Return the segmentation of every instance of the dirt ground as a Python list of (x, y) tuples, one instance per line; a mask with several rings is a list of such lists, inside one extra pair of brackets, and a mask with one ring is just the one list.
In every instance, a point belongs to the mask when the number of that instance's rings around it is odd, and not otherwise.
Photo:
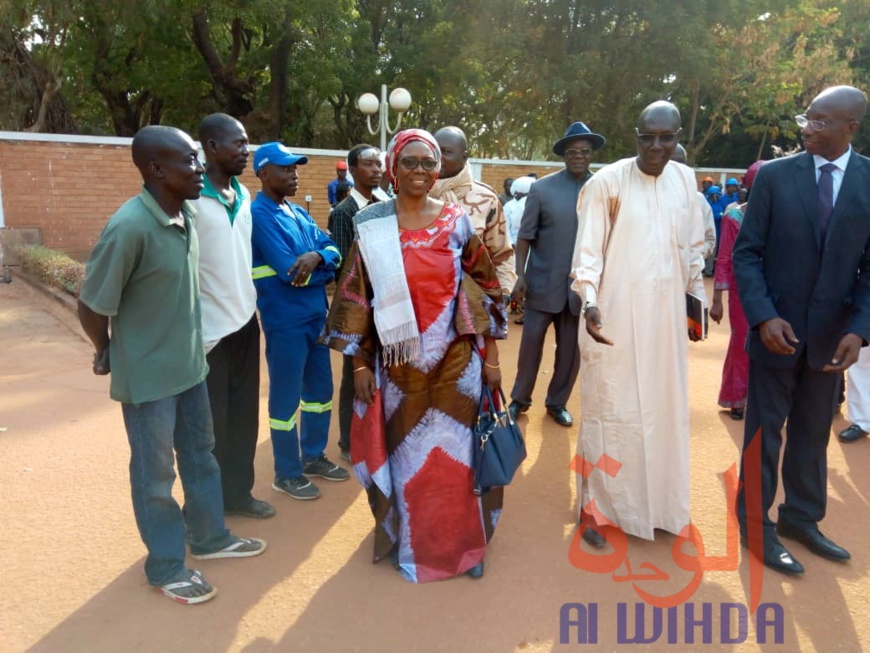
[[(133, 520), (127, 475), (128, 451), (119, 406), (108, 398), (108, 380), (90, 373), (91, 348), (77, 335), (72, 315), (18, 280), (0, 287), (0, 621), (0, 651), (92, 652), (289, 651), (744, 651), (870, 651), (870, 622), (863, 602), (870, 591), (867, 513), (870, 494), (870, 440), (843, 447), (834, 437), (829, 448), (829, 504), (823, 531), (853, 552), (849, 565), (822, 561), (795, 542), (790, 549), (808, 570), (803, 578), (793, 579), (766, 572), (760, 596), (769, 625), (757, 627), (755, 615), (740, 623), (751, 589), (748, 561), (742, 551), (737, 569), (706, 572), (690, 602), (662, 616), (656, 638), (653, 609), (642, 602), (638, 590), (665, 597), (690, 585), (692, 574), (678, 567), (672, 554), (673, 536), (661, 534), (654, 543), (630, 538), (628, 556), (635, 574), (645, 561), (668, 573), (669, 580), (627, 580), (624, 562), (614, 574), (585, 571), (572, 541), (576, 512), (575, 480), (570, 468), (578, 430), (561, 428), (545, 415), (543, 400), (552, 366), (552, 348), (548, 347), (532, 409), (522, 421), (530, 455), (507, 494), (504, 513), (488, 553), (485, 579), (461, 578), (418, 586), (402, 580), (387, 563), (371, 565), (372, 520), (358, 483), (322, 484), (323, 498), (314, 502), (297, 502), (270, 490), (272, 459), (267, 418), (265, 368), (255, 494), (274, 503), (279, 515), (265, 522), (227, 518), (235, 533), (266, 538), (269, 551), (254, 559), (196, 562), (221, 595), (202, 606), (180, 606), (148, 589), (142, 568), (145, 553)], [(727, 550), (724, 472), (737, 460), (743, 427), (718, 410), (716, 400), (728, 332), (723, 322), (704, 344), (690, 346), (692, 520), (703, 535), (707, 556), (724, 556)], [(520, 327), (513, 327), (501, 355), (506, 386), (513, 380)], [(577, 609), (566, 604), (583, 604), (591, 621), (586, 644), (578, 643)], [(636, 609), (644, 616), (648, 644), (627, 643), (639, 626)], [(337, 459), (337, 425), (334, 420), (328, 453)], [(580, 415), (577, 392), (568, 409)], [(847, 421), (838, 415), (833, 429), (844, 429)]]

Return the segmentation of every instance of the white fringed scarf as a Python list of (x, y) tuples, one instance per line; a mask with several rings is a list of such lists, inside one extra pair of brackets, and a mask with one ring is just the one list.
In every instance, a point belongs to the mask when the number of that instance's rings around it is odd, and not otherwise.
[(381, 342), (383, 363), (387, 367), (412, 362), (420, 356), (420, 336), (403, 262), (397, 213), (394, 200), (371, 205), (355, 215), (354, 222), (359, 239), (359, 247), (373, 291), (372, 307), (375, 326)]

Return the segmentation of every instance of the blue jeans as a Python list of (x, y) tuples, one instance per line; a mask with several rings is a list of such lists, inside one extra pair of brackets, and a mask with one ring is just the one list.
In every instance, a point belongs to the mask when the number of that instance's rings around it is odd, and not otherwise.
[[(121, 404), (131, 452), (130, 469), (131, 491), (134, 511), (140, 535), (148, 551), (144, 569), (151, 585), (162, 585), (177, 579), (185, 569), (185, 518), (187, 525), (187, 537), (192, 553), (210, 553), (226, 547), (233, 541), (224, 521), (220, 471), (213, 453), (214, 441), (212, 421), (206, 383), (202, 382), (192, 388), (173, 396), (140, 404)], [(184, 515), (171, 493), (176, 475), (173, 466), (173, 449), (176, 455), (185, 498)]]

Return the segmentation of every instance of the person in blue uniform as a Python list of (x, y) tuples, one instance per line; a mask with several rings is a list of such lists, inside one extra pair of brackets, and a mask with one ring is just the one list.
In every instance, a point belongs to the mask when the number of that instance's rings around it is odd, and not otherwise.
[(321, 492), (307, 477), (316, 477), (331, 481), (348, 481), (349, 472), (329, 461), (325, 456), (332, 406), (333, 385), (329, 349), (317, 342), (327, 314), (326, 285), (333, 280), (341, 261), (339, 250), (305, 210), (285, 198), (294, 196), (298, 188), (297, 166), (307, 164), (307, 158), (293, 153), (280, 143), (270, 142), (259, 147), (254, 154), (254, 169), (263, 187), (251, 205), (253, 222), (252, 237), (253, 277), (257, 292), (257, 302), (266, 343), (266, 357), (270, 378), (269, 413), (275, 470), (273, 489), (300, 500), (317, 499)]

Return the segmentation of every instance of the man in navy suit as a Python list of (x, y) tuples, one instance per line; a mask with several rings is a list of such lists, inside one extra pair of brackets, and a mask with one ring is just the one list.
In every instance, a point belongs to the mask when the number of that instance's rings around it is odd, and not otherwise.
[[(825, 516), (827, 476), (826, 454), (839, 375), (857, 360), (860, 348), (870, 340), (870, 159), (854, 152), (850, 144), (866, 111), (867, 97), (857, 88), (842, 86), (826, 89), (813, 100), (805, 115), (796, 117), (807, 152), (765, 163), (760, 169), (752, 189), (746, 215), (734, 247), (733, 260), (741, 301), (751, 329), (747, 342), (750, 364), (748, 401), (737, 511), (744, 545), (767, 566), (787, 574), (803, 574), (803, 567), (780, 542), (777, 535), (802, 542), (813, 553), (832, 560), (848, 560), (851, 554), (820, 533), (817, 523)], [(787, 422), (787, 439), (781, 468), (785, 493), (776, 524), (767, 515), (775, 498), (782, 426)]]

